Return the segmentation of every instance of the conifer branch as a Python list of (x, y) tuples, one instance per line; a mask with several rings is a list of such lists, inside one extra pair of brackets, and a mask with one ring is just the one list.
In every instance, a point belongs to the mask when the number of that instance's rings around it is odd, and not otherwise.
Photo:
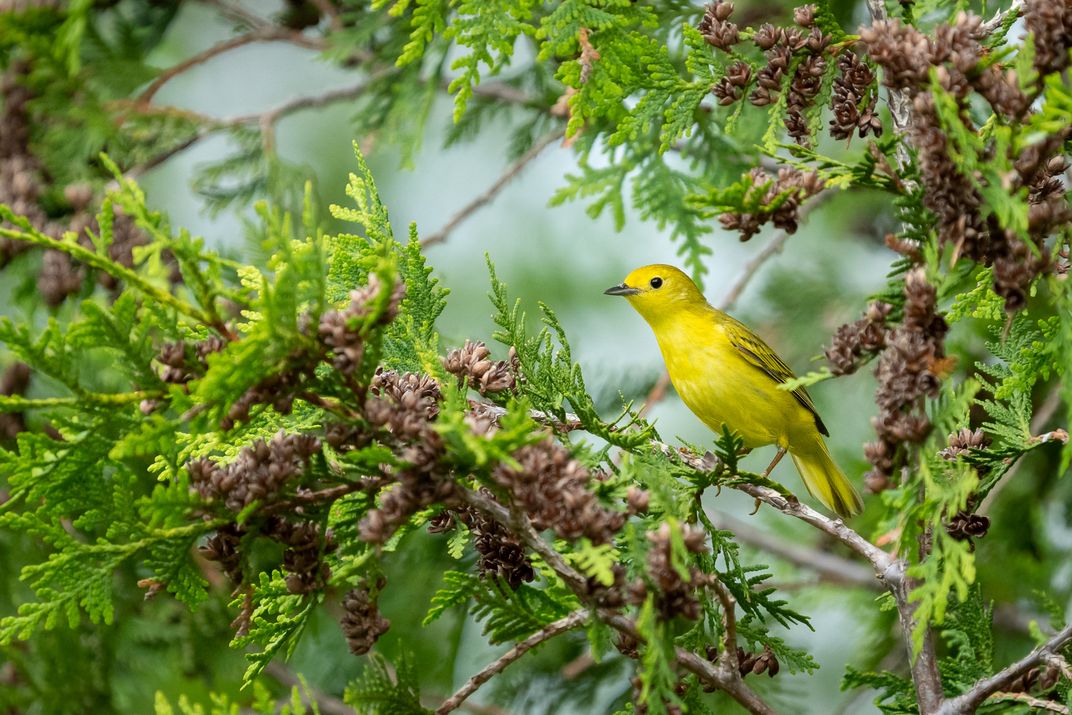
[(463, 702), (485, 683), (521, 657), (529, 650), (556, 636), (583, 625), (589, 616), (589, 609), (580, 609), (552, 623), (516, 644), (505, 653), (478, 672), (435, 710), (436, 715), (444, 715), (459, 708)]
[(940, 715), (955, 715), (959, 713), (973, 712), (984, 701), (992, 695), (1004, 689), (1018, 677), (1032, 668), (1047, 661), (1072, 641), (1072, 624), (1068, 624), (1044, 643), (1033, 650), (1027, 655), (992, 676), (979, 681), (967, 691), (958, 696), (946, 700), (936, 712)]
[(747, 544), (802, 568), (815, 572), (823, 582), (855, 586), (872, 590), (881, 589), (881, 585), (871, 570), (855, 561), (813, 547), (809, 547), (768, 532), (727, 514), (719, 513), (711, 518), (717, 527), (731, 531), (741, 543)]
[(484, 191), (450, 218), (444, 226), (437, 232), (421, 240), (421, 247), (425, 248), (445, 241), (456, 228), (473, 214), (483, 207), (492, 202), (495, 197), (534, 160), (541, 154), (544, 149), (552, 143), (562, 138), (564, 132), (556, 130), (537, 140), (527, 152), (516, 160)]
[(135, 272), (105, 256), (88, 249), (72, 240), (58, 240), (40, 232), (6, 211), (0, 211), (0, 216), (12, 221), (21, 226), (24, 230), (16, 230), (0, 227), (0, 236), (69, 254), (72, 258), (121, 281), (151, 298), (159, 303), (193, 319), (204, 325), (216, 329), (220, 327), (209, 313), (180, 299), (171, 293), (151, 283)]
[(987, 698), (987, 702), (1006, 702), (1021, 703), (1035, 709), (1044, 710), (1065, 715), (1069, 715), (1070, 709), (1066, 706), (1052, 700), (1037, 698), (1026, 693), (1010, 692), (1003, 692), (999, 691)]
[(28, 398), (21, 395), (0, 395), (0, 413), (9, 412), (19, 412), (35, 409), (45, 409), (59, 407), (71, 407), (87, 404), (102, 406), (119, 406), (138, 403), (148, 399), (156, 399), (162, 397), (165, 393), (158, 391), (136, 391), (123, 393), (105, 393), (83, 392), (73, 396), (38, 398)]
[(1005, 10), (997, 12), (992, 18), (982, 23), (980, 30), (987, 35), (993, 32), (1003, 25), (1011, 17), (1017, 17), (1021, 15), (1023, 10), (1024, 0), (1013, 0), (1009, 8)]

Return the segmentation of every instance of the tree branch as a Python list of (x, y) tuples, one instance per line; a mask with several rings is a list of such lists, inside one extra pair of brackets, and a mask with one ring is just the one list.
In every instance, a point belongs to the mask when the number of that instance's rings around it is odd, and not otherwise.
[(422, 248), (444, 242), (454, 230), (474, 213), (492, 201), (505, 187), (512, 180), (550, 144), (562, 138), (563, 131), (557, 130), (546, 135), (535, 142), (525, 154), (512, 163), (496, 181), (482, 193), (461, 209), (437, 232), (421, 240)]
[(136, 104), (141, 106), (148, 105), (161, 87), (173, 78), (215, 57), (240, 47), (257, 42), (278, 41), (287, 41), (311, 49), (323, 49), (324, 45), (323, 41), (307, 37), (301, 33), (284, 28), (264, 24), (248, 33), (231, 38), (206, 49), (162, 71), (136, 99)]
[[(894, 89), (887, 87), (887, 103), (893, 122), (895, 134), (903, 138), (911, 130), (912, 102), (912, 95), (908, 89)], [(885, 5), (885, 0), (866, 0), (867, 7), (873, 22), (889, 20)], [(906, 139), (902, 140), (895, 149), (899, 165), (904, 169), (910, 162)]]
[(997, 12), (990, 20), (986, 21), (980, 26), (980, 30), (986, 34), (990, 34), (1002, 26), (1011, 15), (1018, 16), (1022, 14), (1024, 0), (1014, 0), (1009, 8), (1003, 11)]
[(1010, 685), (1015, 679), (1032, 668), (1047, 661), (1072, 640), (1072, 624), (1068, 624), (1043, 644), (1036, 648), (1023, 658), (988, 678), (980, 680), (965, 693), (945, 701), (937, 711), (938, 715), (954, 715), (973, 712), (987, 698)]
[(444, 715), (456, 709), (481, 686), (531, 649), (555, 636), (573, 629), (583, 624), (589, 615), (588, 609), (580, 609), (550, 624), (516, 644), (509, 650), (469, 679), (464, 685), (436, 709), (436, 715)]

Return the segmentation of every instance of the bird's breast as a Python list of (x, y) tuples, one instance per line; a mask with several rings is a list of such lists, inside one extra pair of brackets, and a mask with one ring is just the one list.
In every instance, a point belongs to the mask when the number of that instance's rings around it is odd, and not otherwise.
[(777, 391), (769, 377), (748, 363), (731, 344), (720, 325), (705, 326), (683, 326), (659, 336), (659, 342), (671, 381), (685, 405), (709, 428), (720, 434), (723, 424), (738, 432), (749, 448), (775, 443), (786, 443), (788, 429), (787, 418), (793, 399), (789, 393)]

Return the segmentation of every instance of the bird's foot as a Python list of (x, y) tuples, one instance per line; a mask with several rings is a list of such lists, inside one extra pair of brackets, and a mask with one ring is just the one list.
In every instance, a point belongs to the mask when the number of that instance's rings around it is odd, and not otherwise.
[(759, 510), (762, 504), (762, 500), (757, 497), (755, 500), (755, 504), (754, 508), (752, 512), (750, 512), (749, 516), (754, 516)]
[(780, 447), (777, 453), (763, 474), (763, 478), (769, 478), (770, 474), (786, 453), (786, 448)]

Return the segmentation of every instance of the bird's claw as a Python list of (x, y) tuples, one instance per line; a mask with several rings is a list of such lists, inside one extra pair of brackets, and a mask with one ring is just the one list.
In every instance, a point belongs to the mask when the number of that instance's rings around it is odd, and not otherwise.
[(763, 502), (757, 497), (755, 500), (755, 504), (754, 508), (752, 512), (750, 512), (749, 516), (755, 515), (759, 510)]

